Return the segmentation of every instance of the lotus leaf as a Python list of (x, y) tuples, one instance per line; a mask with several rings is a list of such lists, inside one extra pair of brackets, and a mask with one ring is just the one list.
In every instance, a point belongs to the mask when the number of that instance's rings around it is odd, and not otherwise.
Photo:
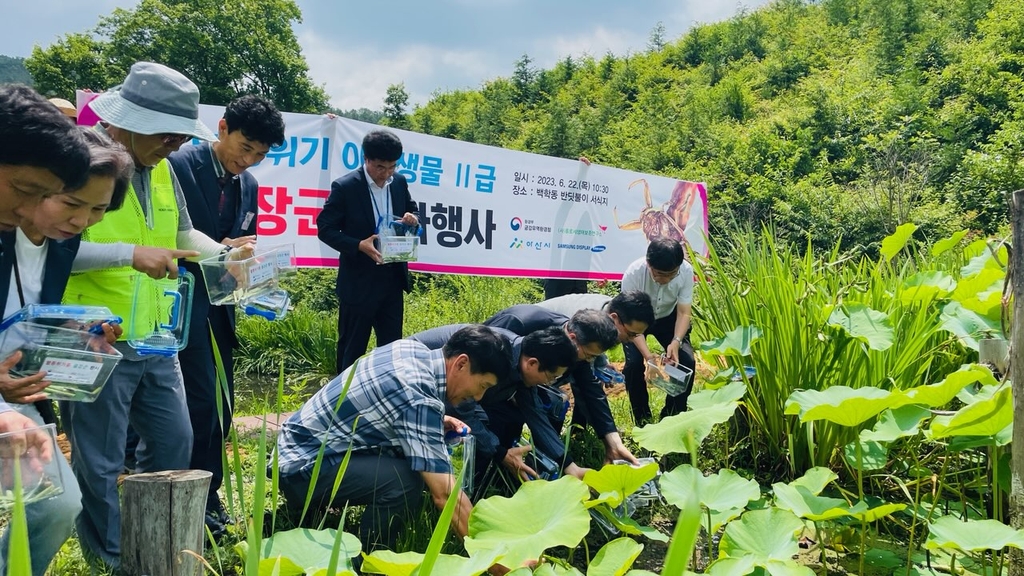
[(567, 476), (551, 482), (538, 480), (527, 482), (521, 486), (512, 498), (494, 496), (478, 502), (470, 515), (469, 534), (464, 540), (465, 548), (473, 557), (504, 546), (508, 549), (502, 561), (506, 566), (518, 566), (527, 560), (536, 559), (548, 548), (561, 545), (575, 547), (589, 531), (590, 517), (582, 502), (589, 498), (589, 488), (575, 477)]
[(695, 393), (690, 396), (687, 403), (690, 410), (694, 410), (709, 407), (713, 405), (739, 401), (746, 393), (747, 389), (745, 384), (741, 381), (730, 382), (717, 389), (705, 389)]
[(652, 462), (643, 466), (635, 467), (628, 464), (615, 464), (607, 465), (598, 470), (591, 470), (585, 473), (583, 482), (601, 494), (602, 499), (608, 493), (614, 493), (614, 497), (606, 502), (613, 508), (619, 505), (627, 497), (632, 494), (646, 483), (656, 477), (658, 472), (658, 464)]
[(629, 517), (621, 517), (615, 514), (606, 506), (599, 506), (592, 509), (612, 524), (617, 529), (623, 533), (633, 535), (641, 535), (653, 540), (661, 542), (667, 542), (669, 538), (653, 527), (641, 525), (636, 521)]
[(998, 384), (984, 385), (980, 388), (976, 389), (972, 387), (966, 387), (959, 392), (956, 397), (967, 406), (981, 401), (990, 399), (1003, 388)]
[(306, 574), (305, 570), (290, 559), (280, 556), (261, 559), (258, 564), (258, 576), (298, 576)]
[(962, 408), (951, 416), (942, 416), (934, 418), (928, 431), (932, 437), (938, 439), (953, 436), (994, 436), (1000, 432), (1013, 421), (1013, 405), (1010, 386), (1004, 386), (989, 399), (978, 401)]
[(900, 400), (897, 404), (918, 404), (933, 407), (940, 407), (947, 404), (965, 387), (970, 384), (979, 383), (986, 385), (993, 385), (998, 383), (988, 368), (979, 364), (968, 364), (962, 366), (956, 371), (949, 374), (941, 381), (935, 384), (916, 387), (904, 391), (905, 399)]
[[(1004, 264), (1008, 262), (1007, 257), (1007, 250), (1004, 245), (1000, 245), (994, 252), (996, 257), (993, 257), (993, 251), (987, 241), (981, 240), (985, 245), (981, 252), (971, 258), (967, 265), (961, 267), (961, 278), (969, 278), (981, 272), (987, 268), (997, 269), (1001, 269)], [(976, 247), (977, 243), (973, 243), (968, 249)]]
[(965, 522), (954, 516), (942, 516), (929, 524), (929, 534), (924, 547), (932, 550), (940, 548), (953, 549), (968, 551), (999, 550), (1007, 546), (1012, 546), (1018, 548), (1024, 548), (1024, 531), (1016, 530), (996, 520), (969, 520)]
[(873, 417), (890, 406), (894, 401), (894, 393), (873, 387), (853, 388), (843, 386), (833, 386), (823, 390), (797, 390), (790, 395), (786, 402), (785, 414), (799, 414), (801, 422), (805, 422), (823, 419), (844, 426), (856, 426)]
[(920, 406), (909, 405), (884, 411), (872, 429), (862, 431), (860, 437), (862, 441), (870, 441), (886, 443), (891, 442), (903, 437), (914, 436), (919, 432), (919, 426), (921, 421), (931, 416), (931, 411)]
[(890, 260), (906, 246), (913, 234), (917, 229), (917, 225), (910, 223), (906, 223), (897, 227), (893, 234), (883, 239), (881, 243), (880, 253), (884, 259)]
[(1005, 278), (1005, 271), (995, 268), (987, 268), (970, 277), (962, 278), (958, 281), (957, 286), (950, 297), (954, 301), (963, 301), (974, 297), (980, 294), (993, 291), (1001, 291)]
[[(846, 461), (854, 470), (858, 468), (862, 471), (871, 471), (884, 469), (888, 461), (888, 449), (885, 445), (873, 440), (868, 440), (858, 439), (846, 445), (843, 449), (843, 454)], [(859, 442), (861, 448), (860, 461), (860, 465), (858, 466), (857, 446)]]
[[(272, 561), (269, 565), (265, 561), (281, 557), (302, 568), (299, 573), (311, 574), (322, 568), (328, 567), (337, 533), (334, 529), (315, 530), (300, 528), (276, 533), (271, 537), (263, 540), (260, 570), (266, 565), (273, 567)], [(360, 555), (361, 545), (357, 536), (347, 533), (342, 533), (341, 548), (338, 570), (353, 570), (349, 558)], [(248, 549), (248, 542), (242, 541), (235, 546), (241, 557), (245, 557)], [(291, 574), (289, 564), (283, 562), (281, 566), (281, 574)]]
[(826, 467), (815, 467), (806, 471), (804, 475), (790, 483), (791, 486), (799, 486), (804, 488), (812, 494), (817, 495), (830, 483), (839, 478), (836, 474)]
[(756, 481), (744, 479), (733, 471), (722, 469), (716, 475), (704, 476), (699, 470), (688, 464), (684, 464), (661, 476), (659, 483), (662, 494), (669, 503), (681, 508), (684, 504), (688, 492), (693, 492), (701, 506), (714, 511), (744, 508), (749, 501), (757, 499), (760, 495), (759, 487)]
[(956, 282), (950, 275), (937, 271), (925, 271), (913, 275), (904, 282), (900, 296), (901, 302), (909, 304), (922, 302), (926, 303), (938, 298), (943, 298), (949, 295), (956, 287)]
[(642, 551), (644, 546), (629, 538), (616, 539), (604, 545), (598, 552), (588, 567), (587, 576), (622, 576), (626, 574)]
[(870, 523), (907, 508), (905, 504), (898, 504), (884, 503), (872, 508), (871, 508), (867, 502), (860, 501), (850, 508), (850, 516), (859, 520)]
[[(365, 556), (360, 572), (368, 574), (382, 574), (388, 576), (412, 576), (417, 573), (424, 559), (424, 554), (410, 551), (399, 553), (388, 550), (377, 550)], [(490, 566), (494, 564), (498, 556), (494, 554), (474, 556), (469, 558), (461, 556), (445, 554), (440, 554), (437, 558), (433, 571), (434, 574), (458, 574), (468, 576), (476, 576), (485, 572)]]
[(751, 355), (751, 345), (762, 337), (762, 332), (757, 326), (740, 326), (726, 333), (723, 337), (710, 341), (701, 344), (700, 349), (705, 355), (722, 355), (727, 356), (732, 355), (747, 356)]
[(633, 436), (643, 448), (660, 454), (677, 453), (689, 453), (692, 446), (698, 446), (711, 431), (714, 425), (727, 421), (734, 413), (738, 403), (733, 403), (717, 404), (706, 408), (691, 410), (666, 418), (655, 424), (646, 425), (633, 431)]
[(948, 237), (935, 242), (931, 249), (931, 254), (933, 257), (938, 256), (950, 250), (960, 243), (967, 234), (967, 230), (960, 230)]
[(710, 513), (710, 528), (712, 533), (716, 532), (723, 526), (740, 516), (747, 509), (743, 508), (732, 508), (724, 510), (712, 510)]
[(582, 572), (571, 566), (563, 566), (558, 564), (548, 563), (544, 563), (537, 567), (532, 574), (535, 576), (583, 576)]
[(976, 351), (978, 350), (978, 339), (995, 337), (1000, 334), (1000, 328), (998, 323), (967, 309), (957, 301), (952, 301), (943, 306), (940, 317), (941, 328), (957, 336), (964, 345)]
[(775, 505), (781, 509), (788, 510), (802, 518), (813, 521), (826, 521), (846, 516), (850, 514), (848, 502), (841, 499), (814, 495), (804, 487), (791, 484), (775, 483), (772, 487), (776, 500)]
[(975, 436), (958, 436), (951, 439), (949, 443), (949, 449), (953, 451), (962, 451), (975, 448), (996, 446), (1001, 447), (1008, 445), (1012, 441), (1013, 429), (1012, 422), (994, 436), (979, 437)]
[(833, 309), (827, 323), (840, 328), (847, 332), (850, 336), (864, 342), (873, 350), (883, 351), (888, 349), (892, 346), (894, 339), (894, 330), (887, 315), (860, 303), (852, 303)]
[[(813, 574), (810, 570), (803, 571), (791, 558), (799, 553), (797, 534), (803, 530), (803, 523), (792, 512), (775, 508), (747, 512), (738, 520), (730, 523), (726, 528), (721, 540), (719, 549), (722, 556), (746, 562), (750, 561), (755, 566), (763, 567), (772, 574)], [(735, 572), (728, 562), (714, 570), (721, 560), (709, 567), (709, 573), (720, 574), (744, 574), (751, 571)]]

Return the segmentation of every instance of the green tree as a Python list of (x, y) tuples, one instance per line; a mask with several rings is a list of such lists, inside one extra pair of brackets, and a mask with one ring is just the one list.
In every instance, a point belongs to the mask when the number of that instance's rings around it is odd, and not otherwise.
[(660, 52), (666, 46), (665, 34), (666, 30), (663, 21), (658, 21), (654, 28), (651, 31), (648, 41), (647, 48), (648, 52)]
[(386, 91), (386, 95), (384, 101), (382, 123), (388, 126), (400, 129), (410, 129), (410, 123), (406, 111), (408, 104), (409, 96), (405, 88), (404, 83), (389, 85)]
[(537, 85), (538, 71), (531, 65), (533, 61), (528, 55), (525, 54), (516, 62), (512, 78), (513, 85), (515, 89), (515, 104), (528, 105), (536, 101), (538, 89)]
[(51, 47), (36, 50), (27, 64), (43, 90), (82, 86), (81, 82), (105, 79), (107, 84), (90, 88), (103, 88), (120, 81), (134, 62), (142, 60), (161, 62), (184, 73), (200, 87), (203, 103), (224, 104), (241, 94), (256, 93), (272, 99), (283, 111), (319, 113), (327, 109), (327, 97), (323, 89), (313, 84), (292, 27), (301, 20), (301, 13), (294, 0), (142, 0), (135, 9), (115, 9), (111, 15), (102, 18), (90, 34), (70, 34)]
[(0, 83), (13, 83), (32, 84), (32, 78), (25, 67), (23, 58), (0, 55)]

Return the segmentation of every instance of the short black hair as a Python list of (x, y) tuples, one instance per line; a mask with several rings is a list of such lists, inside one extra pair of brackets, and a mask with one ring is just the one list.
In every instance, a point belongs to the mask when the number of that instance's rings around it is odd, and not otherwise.
[[(115, 141), (99, 131), (80, 126), (79, 130), (89, 146), (90, 160), (88, 176), (108, 177), (114, 179), (114, 189), (106, 212), (117, 210), (122, 206), (135, 169), (133, 159), (122, 144)], [(72, 193), (80, 188), (65, 188), (63, 193)]]
[(610, 317), (607, 313), (591, 309), (584, 309), (576, 312), (569, 320), (566, 326), (567, 331), (576, 335), (577, 343), (581, 346), (598, 343), (603, 350), (607, 350), (618, 344), (618, 331)]
[(362, 144), (362, 148), (365, 159), (369, 160), (396, 161), (401, 157), (403, 151), (403, 147), (401, 142), (397, 135), (390, 131), (377, 129), (370, 132), (365, 135)]
[(610, 300), (607, 311), (616, 314), (620, 322), (628, 324), (638, 321), (653, 327), (655, 317), (652, 303), (649, 294), (639, 290), (633, 290), (620, 293)]
[(560, 367), (568, 368), (577, 362), (577, 351), (572, 341), (563, 329), (558, 326), (552, 326), (532, 332), (522, 339), (520, 350), (521, 355), (530, 358), (537, 358), (539, 370), (547, 372), (555, 370)]
[(245, 138), (270, 146), (280, 146), (285, 140), (285, 125), (282, 115), (271, 101), (256, 95), (245, 95), (230, 101), (225, 110), (223, 117), (226, 122), (228, 133), (240, 130)]
[(685, 254), (681, 244), (676, 240), (670, 237), (662, 236), (658, 236), (651, 241), (647, 249), (646, 258), (648, 264), (651, 268), (659, 271), (668, 272), (679, 268), (684, 260)]
[(68, 187), (81, 187), (86, 180), (89, 163), (89, 152), (85, 140), (71, 120), (52, 104), (32, 89), (23, 85), (0, 85), (0, 152), (0, 165), (29, 166), (49, 170)]
[(479, 324), (475, 324), (460, 329), (451, 336), (443, 348), (443, 356), (448, 359), (464, 353), (469, 357), (471, 374), (494, 374), (499, 382), (508, 378), (511, 368), (511, 347), (507, 339), (488, 327)]

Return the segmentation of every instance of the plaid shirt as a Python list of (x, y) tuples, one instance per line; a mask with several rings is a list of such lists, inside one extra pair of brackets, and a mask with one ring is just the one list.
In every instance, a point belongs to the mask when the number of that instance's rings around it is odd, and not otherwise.
[[(387, 448), (398, 449), (410, 463), (412, 470), (437, 473), (453, 473), (444, 441), (442, 420), (446, 395), (446, 369), (442, 350), (432, 351), (419, 342), (399, 340), (391, 344), (375, 349), (320, 390), (282, 425), (277, 441), (280, 474), (287, 475), (298, 473), (311, 474), (321, 443), (326, 439), (324, 457), (343, 455), (351, 444), (353, 451), (365, 451)], [(339, 405), (338, 399), (353, 367), (355, 371), (346, 397)]]

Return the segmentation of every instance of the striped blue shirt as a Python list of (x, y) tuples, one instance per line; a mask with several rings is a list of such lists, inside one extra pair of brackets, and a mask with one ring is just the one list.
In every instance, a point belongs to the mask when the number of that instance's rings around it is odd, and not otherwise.
[[(446, 369), (442, 350), (431, 351), (421, 343), (408, 340), (398, 340), (391, 344), (377, 348), (322, 388), (282, 425), (277, 440), (280, 474), (287, 475), (301, 473), (309, 477), (322, 442), (326, 441), (325, 458), (344, 454), (351, 444), (354, 452), (377, 450), (383, 448), (397, 449), (409, 462), (413, 471), (452, 474), (452, 466), (444, 443), (442, 419), (446, 394)], [(338, 403), (344, 385), (354, 368), (354, 373), (346, 397)]]

